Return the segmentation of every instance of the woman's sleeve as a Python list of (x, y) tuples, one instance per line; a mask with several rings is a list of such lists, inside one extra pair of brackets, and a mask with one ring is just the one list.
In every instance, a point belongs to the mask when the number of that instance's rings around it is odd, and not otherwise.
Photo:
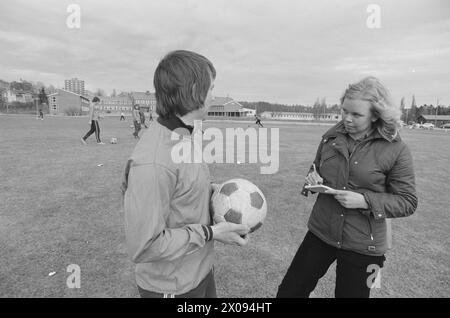
[(418, 201), (415, 186), (415, 173), (414, 173), (412, 157), (408, 148), (405, 144), (394, 165), (387, 175), (386, 184), (387, 193), (380, 193), (368, 191), (363, 194), (369, 206), (369, 210), (373, 215), (375, 219), (392, 218), (405, 217), (414, 213), (417, 207)]
[[(320, 174), (319, 168), (320, 161), (322, 148), (324, 143), (322, 139), (318, 147), (315, 158), (313, 162), (315, 164), (317, 172)], [(301, 193), (303, 195), (307, 197), (310, 192), (312, 193), (312, 192), (305, 188), (306, 184), (306, 182), (303, 186)], [(307, 175), (314, 170), (313, 165), (311, 165), (307, 173), (305, 174)]]

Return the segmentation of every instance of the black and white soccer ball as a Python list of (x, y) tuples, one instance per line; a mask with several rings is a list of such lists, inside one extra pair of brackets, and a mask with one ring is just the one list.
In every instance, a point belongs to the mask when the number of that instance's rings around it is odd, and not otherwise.
[(267, 212), (267, 203), (264, 195), (262, 192), (256, 185), (249, 181), (244, 179), (231, 179), (219, 185), (218, 189), (214, 193), (211, 199), (211, 206), (215, 215), (223, 216), (226, 221), (234, 223), (247, 225), (250, 229), (250, 233), (261, 227), (265, 219)]
[(113, 144), (117, 144), (117, 140), (118, 142), (117, 138), (113, 137), (110, 139), (110, 143)]

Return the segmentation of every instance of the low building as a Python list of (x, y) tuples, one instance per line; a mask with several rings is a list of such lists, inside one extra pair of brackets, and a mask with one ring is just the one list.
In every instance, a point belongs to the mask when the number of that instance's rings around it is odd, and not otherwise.
[(252, 109), (245, 108), (239, 103), (235, 101), (229, 97), (215, 97), (211, 100), (208, 111), (208, 116), (215, 117), (244, 117), (253, 116), (257, 112)]
[(256, 109), (244, 108), (242, 109), (246, 112), (246, 116), (250, 117), (254, 117), (256, 114)]
[(8, 90), (10, 86), (10, 83), (2, 80), (0, 80), (0, 89), (1, 91)]
[(2, 96), (5, 101), (9, 103), (15, 102), (24, 103), (28, 103), (33, 102), (33, 92), (19, 91), (12, 89), (7, 89), (3, 91)]
[(426, 123), (431, 123), (438, 127), (444, 124), (449, 123), (450, 123), (450, 115), (421, 115), (417, 118), (417, 122), (421, 124)]
[(341, 114), (331, 113), (318, 114), (310, 113), (288, 112), (276, 112), (266, 111), (260, 114), (261, 118), (269, 119), (282, 120), (288, 120), (311, 121), (333, 121), (337, 122), (341, 120)]
[(85, 92), (83, 96), (87, 98), (91, 101), (92, 101), (92, 99), (96, 96), (98, 96), (92, 92), (88, 90), (85, 90)]
[(150, 112), (154, 113), (156, 110), (156, 101), (155, 94), (148, 91), (146, 92), (132, 92), (131, 91), (130, 96), (134, 103), (139, 105), (144, 112)]
[(102, 112), (108, 113), (119, 114), (123, 112), (131, 113), (132, 107), (133, 106), (132, 99), (127, 95), (121, 95), (123, 96), (107, 97), (100, 97), (100, 107)]
[(50, 94), (48, 95), (49, 109), (49, 113), (55, 115), (61, 114), (70, 115), (76, 115), (87, 114), (89, 111), (89, 106), (90, 104), (89, 99), (73, 92), (67, 91), (63, 89), (57, 89), (57, 93)]

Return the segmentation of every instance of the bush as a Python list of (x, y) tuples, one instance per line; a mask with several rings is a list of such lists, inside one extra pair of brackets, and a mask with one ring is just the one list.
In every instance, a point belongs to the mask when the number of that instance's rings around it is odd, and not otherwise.
[(2, 103), (0, 111), (6, 113), (8, 110), (8, 113), (17, 114), (36, 114), (36, 107), (34, 103), (32, 102), (27, 103), (15, 102), (9, 103), (8, 107), (5, 102), (3, 103)]
[(80, 116), (81, 114), (81, 109), (75, 106), (73, 106), (66, 108), (64, 111), (65, 115), (72, 116)]

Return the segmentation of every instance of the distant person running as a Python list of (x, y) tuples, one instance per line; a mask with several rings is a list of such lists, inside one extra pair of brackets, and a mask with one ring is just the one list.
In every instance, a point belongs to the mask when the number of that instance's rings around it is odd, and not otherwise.
[(135, 130), (133, 133), (133, 135), (137, 140), (139, 137), (139, 132), (141, 129), (140, 119), (139, 110), (140, 109), (139, 105), (134, 105), (132, 110), (132, 114), (133, 122)]
[(39, 119), (43, 120), (44, 118), (43, 112), (42, 109), (39, 109), (39, 115), (38, 119)]
[(263, 127), (263, 126), (259, 117), (255, 114), (255, 120), (256, 120), (255, 124), (257, 124), (261, 127)]
[(85, 136), (81, 138), (82, 143), (86, 145), (86, 140), (89, 136), (95, 132), (96, 140), (97, 140), (97, 144), (104, 145), (100, 138), (100, 128), (98, 122), (100, 117), (99, 114), (99, 108), (98, 103), (99, 105), (100, 100), (98, 97), (94, 97), (91, 103), (90, 102), (89, 122), (91, 126), (91, 128)]
[(153, 121), (152, 113), (150, 110), (149, 115), (149, 122)]
[(148, 128), (145, 122), (145, 115), (142, 109), (140, 109), (139, 112), (139, 114), (141, 126), (143, 125), (146, 128)]
[(121, 122), (122, 120), (125, 121), (125, 116), (123, 112), (121, 112), (120, 119)]

